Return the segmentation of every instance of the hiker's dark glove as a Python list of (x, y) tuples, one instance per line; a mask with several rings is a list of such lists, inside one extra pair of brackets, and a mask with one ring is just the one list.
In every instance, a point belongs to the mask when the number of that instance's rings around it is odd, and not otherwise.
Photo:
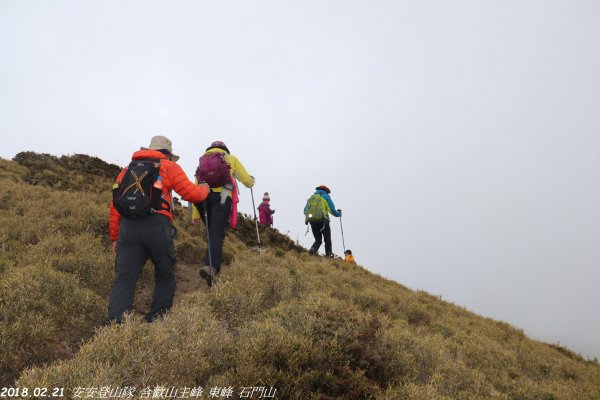
[(341, 217), (342, 213), (342, 210), (341, 209), (337, 209), (337, 210)]

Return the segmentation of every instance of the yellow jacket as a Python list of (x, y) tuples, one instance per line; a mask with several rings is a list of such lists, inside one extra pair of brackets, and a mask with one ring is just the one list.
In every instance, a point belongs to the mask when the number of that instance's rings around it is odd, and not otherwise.
[[(225, 160), (230, 166), (230, 170), (231, 174), (234, 178), (242, 183), (249, 188), (253, 187), (254, 183), (254, 179), (247, 171), (238, 158), (234, 156), (219, 148), (212, 148), (203, 154), (209, 154), (219, 152), (225, 154)], [(192, 219), (200, 219), (200, 215), (198, 209), (194, 205), (192, 212)], [(219, 192), (219, 193), (223, 191), (223, 187), (219, 187), (217, 188), (211, 188), (211, 192)], [(229, 192), (229, 197), (233, 196)]]
[(345, 260), (343, 261), (350, 263), (355, 263), (355, 260), (353, 255), (346, 255)]

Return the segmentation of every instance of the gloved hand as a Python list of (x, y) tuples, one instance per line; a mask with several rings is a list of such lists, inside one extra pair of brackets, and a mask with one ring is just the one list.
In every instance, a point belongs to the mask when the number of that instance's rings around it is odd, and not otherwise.
[(341, 209), (337, 209), (337, 210), (341, 217), (342, 213), (342, 210)]
[(210, 190), (210, 186), (205, 182), (202, 182), (197, 185), (203, 187), (204, 187), (209, 190)]

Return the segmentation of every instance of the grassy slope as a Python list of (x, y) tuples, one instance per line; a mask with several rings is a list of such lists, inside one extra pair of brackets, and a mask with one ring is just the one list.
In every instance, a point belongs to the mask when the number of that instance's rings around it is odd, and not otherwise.
[[(114, 169), (92, 158), (82, 157), (81, 166), (93, 161), (96, 180), (75, 173), (69, 183), (61, 180), (62, 168), (75, 165), (72, 159), (45, 158), (31, 154), (19, 160), (24, 166), (0, 159), (0, 243), (0, 359), (4, 386), (22, 373), (17, 384), (30, 387), (155, 386), (273, 386), (279, 389), (279, 398), (293, 398), (518, 399), (600, 399), (600, 365), (585, 360), (564, 348), (533, 341), (510, 325), (481, 317), (422, 292), (416, 292), (357, 267), (349, 271), (338, 269), (334, 261), (310, 257), (286, 238), (268, 229), (262, 233), (268, 249), (262, 256), (247, 248), (253, 241), (253, 224), (246, 220), (226, 239), (225, 259), (232, 264), (214, 290), (188, 292), (163, 321), (148, 326), (134, 316), (125, 325), (99, 328), (104, 315), (114, 267), (106, 236), (107, 192)], [(189, 225), (189, 214), (183, 210), (178, 214), (176, 248), (179, 260), (192, 264), (204, 247), (198, 242), (203, 230)], [(146, 273), (139, 285), (149, 285), (152, 274)], [(49, 187), (30, 186), (24, 180)], [(85, 191), (73, 192), (82, 184)], [(53, 168), (39, 168), (50, 163)]]

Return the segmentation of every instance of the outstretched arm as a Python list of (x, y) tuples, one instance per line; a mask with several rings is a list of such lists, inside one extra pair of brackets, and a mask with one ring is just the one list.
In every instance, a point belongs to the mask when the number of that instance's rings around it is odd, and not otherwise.
[(173, 189), (181, 196), (183, 200), (194, 203), (199, 203), (205, 200), (210, 192), (207, 184), (196, 185), (189, 180), (184, 172), (178, 164), (172, 162), (171, 170), (172, 174)]
[(254, 186), (254, 179), (247, 171), (239, 160), (235, 156), (230, 156), (231, 162), (233, 165), (234, 177), (244, 184), (246, 187), (250, 188)]
[(331, 214), (335, 216), (336, 217), (340, 217), (341, 215), (341, 213), (336, 209), (334, 204), (329, 195), (325, 194), (321, 196), (324, 198), (325, 198), (330, 209)]

